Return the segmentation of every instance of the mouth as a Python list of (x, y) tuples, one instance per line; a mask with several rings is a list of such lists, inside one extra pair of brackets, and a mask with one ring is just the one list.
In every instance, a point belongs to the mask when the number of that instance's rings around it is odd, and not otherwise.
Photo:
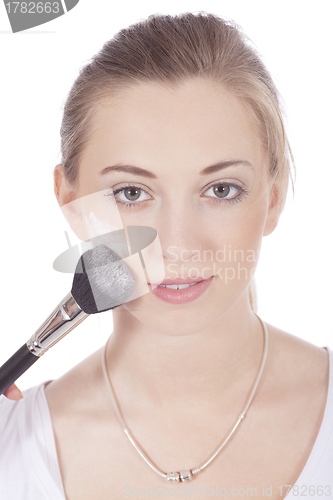
[(156, 297), (169, 303), (176, 304), (181, 304), (194, 301), (200, 297), (209, 287), (214, 277), (214, 275), (207, 279), (200, 278), (190, 282), (191, 279), (171, 279), (165, 280), (158, 285), (152, 285), (149, 283), (149, 288)]
[(195, 284), (205, 280), (207, 279), (202, 277), (199, 277), (195, 278), (166, 278), (161, 282), (162, 283), (152, 284), (152, 286), (161, 286), (174, 287), (174, 285), (195, 285)]
[(177, 290), (181, 289), (185, 289), (189, 287), (197, 284), (197, 282), (192, 282), (194, 283), (184, 284), (178, 284), (162, 285), (163, 284), (157, 285), (170, 289), (177, 289)]

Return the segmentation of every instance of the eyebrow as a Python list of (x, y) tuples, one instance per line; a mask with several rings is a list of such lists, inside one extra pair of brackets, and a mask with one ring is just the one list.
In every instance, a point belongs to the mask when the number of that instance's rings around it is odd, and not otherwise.
[[(139, 176), (153, 179), (157, 179), (157, 176), (153, 173), (145, 169), (137, 167), (132, 165), (124, 164), (117, 164), (117, 165), (105, 167), (100, 173), (101, 175), (105, 175), (115, 171), (118, 172), (124, 172)], [(212, 165), (205, 168), (198, 173), (201, 175), (208, 175), (214, 173), (230, 166), (236, 165), (240, 165), (249, 166), (253, 168), (252, 164), (246, 160), (227, 160)]]

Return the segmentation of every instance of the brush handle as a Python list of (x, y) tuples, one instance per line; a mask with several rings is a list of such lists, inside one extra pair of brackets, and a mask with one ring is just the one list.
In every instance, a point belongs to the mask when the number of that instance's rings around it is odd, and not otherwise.
[(0, 395), (2, 395), (8, 387), (12, 385), (27, 369), (39, 359), (39, 357), (31, 353), (26, 343), (20, 348), (0, 367)]
[(68, 293), (42, 325), (28, 341), (10, 358), (0, 368), (0, 395), (36, 361), (48, 350), (89, 316), (78, 305), (72, 295)]

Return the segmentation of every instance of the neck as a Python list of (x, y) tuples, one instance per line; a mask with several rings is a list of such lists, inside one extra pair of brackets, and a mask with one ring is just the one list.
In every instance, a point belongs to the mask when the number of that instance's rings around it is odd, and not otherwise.
[(263, 353), (264, 335), (260, 321), (250, 308), (248, 301), (240, 301), (204, 329), (187, 335), (169, 335), (150, 329), (134, 317), (125, 307), (121, 306), (113, 311), (114, 329), (108, 343), (106, 357), (108, 370), (115, 393), (122, 396), (117, 400), (130, 409), (135, 403), (137, 410), (158, 404), (161, 408), (184, 408), (184, 404), (209, 410), (219, 401), (223, 407), (227, 401), (230, 407), (244, 405), (259, 369)]

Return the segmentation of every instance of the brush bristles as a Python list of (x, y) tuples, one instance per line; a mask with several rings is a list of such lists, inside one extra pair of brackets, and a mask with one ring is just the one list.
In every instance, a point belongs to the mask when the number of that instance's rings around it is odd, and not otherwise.
[(100, 245), (85, 252), (80, 258), (77, 264), (72, 286), (71, 293), (75, 300), (82, 310), (88, 314), (92, 314), (112, 309), (126, 302), (133, 292), (135, 288), (135, 280), (131, 272), (118, 254), (105, 245)]

